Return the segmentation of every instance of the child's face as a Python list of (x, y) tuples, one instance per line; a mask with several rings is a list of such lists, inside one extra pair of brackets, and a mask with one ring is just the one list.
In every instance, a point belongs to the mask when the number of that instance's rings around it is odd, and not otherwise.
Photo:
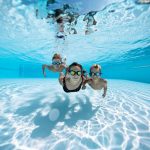
[(61, 61), (60, 59), (53, 59), (52, 63), (55, 69), (58, 69), (60, 67)]
[(91, 78), (94, 79), (98, 79), (100, 76), (100, 69), (98, 68), (94, 68), (94, 66), (91, 70)]
[(77, 81), (80, 80), (82, 72), (81, 74), (81, 68), (78, 66), (72, 66), (69, 71), (69, 74), (70, 78)]

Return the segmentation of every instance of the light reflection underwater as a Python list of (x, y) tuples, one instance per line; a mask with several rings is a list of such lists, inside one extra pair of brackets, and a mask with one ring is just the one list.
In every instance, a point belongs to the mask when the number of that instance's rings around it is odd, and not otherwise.
[[(77, 34), (67, 33), (66, 40), (56, 40), (56, 24), (44, 18), (43, 19), (35, 17), (35, 2), (28, 1), (6, 0), (0, 0), (0, 57), (0, 149), (4, 150), (21, 149), (34, 149), (38, 150), (57, 149), (63, 150), (68, 149), (125, 149), (129, 150), (131, 149), (150, 150), (150, 144), (150, 77), (150, 10), (150, 5), (137, 3), (133, 0), (119, 1), (110, 4), (95, 13), (94, 17), (97, 23), (94, 27), (94, 32), (85, 35), (87, 23), (83, 21), (86, 14), (80, 11), (75, 27)], [(86, 90), (81, 90), (76, 93), (65, 93), (56, 79), (58, 74), (47, 71), (48, 79), (43, 79), (41, 64), (51, 64), (51, 57), (56, 52), (61, 53), (67, 60), (67, 65), (75, 61), (81, 63), (88, 72), (90, 66), (96, 63), (102, 65), (102, 76), (108, 80), (108, 92), (106, 97), (102, 99), (102, 92), (92, 90), (88, 85)], [(82, 4), (80, 2), (73, 6), (77, 5), (79, 9)], [(59, 0), (55, 6), (59, 5)]]

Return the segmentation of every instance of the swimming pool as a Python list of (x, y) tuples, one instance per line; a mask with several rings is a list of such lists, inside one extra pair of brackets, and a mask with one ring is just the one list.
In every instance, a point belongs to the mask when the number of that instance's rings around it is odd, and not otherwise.
[[(56, 25), (50, 20), (35, 17), (35, 2), (20, 0), (0, 0), (0, 149), (5, 150), (20, 149), (27, 150), (25, 149), (46, 150), (53, 149), (57, 150), (74, 149), (107, 149), (115, 150), (122, 149), (128, 150), (133, 149), (150, 150), (150, 68), (150, 4), (140, 4), (133, 0), (127, 0), (125, 1), (117, 0), (107, 3), (104, 2), (99, 4), (95, 0), (96, 6), (92, 5), (90, 8), (90, 3), (82, 10), (85, 1), (77, 1), (74, 5), (80, 13), (76, 26), (77, 34), (67, 34), (65, 41), (61, 40), (56, 40)], [(67, 64), (74, 62), (78, 62), (82, 64), (85, 69), (89, 71), (90, 66), (96, 63), (102, 65), (102, 77), (108, 80), (108, 90), (106, 98), (102, 98), (102, 91), (94, 91), (89, 87), (76, 93), (65, 93), (59, 84), (58, 79), (58, 74), (47, 71), (47, 78), (43, 77), (41, 66), (43, 64), (50, 64), (52, 55), (57, 52), (61, 53), (63, 57), (67, 57)], [(99, 10), (94, 16), (97, 22), (92, 33), (85, 35), (86, 22), (82, 21), (86, 12), (92, 8), (97, 11), (99, 5)], [(58, 0), (58, 4), (62, 3)]]

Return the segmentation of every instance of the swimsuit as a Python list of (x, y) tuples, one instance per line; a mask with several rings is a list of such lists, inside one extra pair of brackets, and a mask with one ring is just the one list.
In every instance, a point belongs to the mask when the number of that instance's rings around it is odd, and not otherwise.
[(79, 84), (79, 88), (78, 86), (77, 88), (73, 90), (69, 90), (66, 86), (65, 76), (63, 79), (63, 87), (64, 91), (68, 93), (69, 92), (78, 92), (81, 88), (83, 82), (83, 78), (82, 77), (82, 81), (80, 85)]

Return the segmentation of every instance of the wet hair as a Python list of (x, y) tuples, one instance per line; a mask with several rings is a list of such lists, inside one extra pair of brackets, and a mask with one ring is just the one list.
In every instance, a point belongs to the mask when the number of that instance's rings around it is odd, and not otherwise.
[(92, 69), (92, 68), (99, 69), (100, 72), (101, 70), (101, 66), (97, 64), (96, 64), (92, 65), (92, 67), (90, 69), (90, 74)]
[[(56, 18), (62, 14), (64, 13), (64, 11), (60, 9), (57, 9), (53, 12), (55, 12), (54, 17)], [(63, 22), (63, 18), (61, 17), (55, 21), (58, 23), (62, 23)]]
[(56, 22), (59, 23), (63, 23), (63, 18), (61, 16), (59, 19), (58, 18)]
[(73, 62), (70, 66), (69, 64), (68, 71), (70, 71), (71, 67), (76, 66), (80, 67), (82, 73), (83, 75), (83, 69), (82, 65), (78, 64), (77, 62)]
[(55, 12), (55, 17), (58, 17), (59, 15), (64, 13), (63, 10), (59, 9), (57, 9), (53, 12)]
[(60, 54), (55, 53), (52, 58), (52, 60), (55, 59), (60, 59), (61, 60), (62, 59)]

